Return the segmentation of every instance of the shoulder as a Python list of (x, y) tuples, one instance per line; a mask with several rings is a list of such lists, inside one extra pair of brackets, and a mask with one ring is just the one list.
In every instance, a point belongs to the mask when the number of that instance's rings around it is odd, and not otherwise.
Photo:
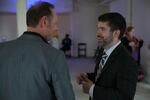
[(112, 53), (112, 56), (116, 58), (114, 59), (117, 59), (122, 62), (125, 62), (129, 60), (129, 59), (132, 60), (133, 60), (133, 58), (130, 52), (128, 52), (128, 50), (124, 47), (122, 43), (117, 46), (119, 47), (116, 47)]

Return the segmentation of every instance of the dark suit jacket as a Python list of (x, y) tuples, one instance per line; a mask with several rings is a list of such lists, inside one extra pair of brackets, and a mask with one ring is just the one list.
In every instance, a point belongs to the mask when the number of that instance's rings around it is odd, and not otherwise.
[[(136, 89), (137, 77), (137, 65), (132, 57), (122, 45), (121, 43), (116, 49), (112, 52), (103, 68), (100, 76), (95, 83), (95, 85), (93, 93), (93, 100), (133, 100), (135, 93)], [(88, 73), (88, 77), (94, 82), (95, 80), (96, 71), (95, 69), (95, 73)]]
[(25, 32), (21, 37), (16, 40), (0, 44), (0, 100), (74, 100), (74, 96), (71, 83), (70, 82), (70, 78), (68, 68), (66, 64), (65, 58), (63, 53), (60, 51), (50, 46), (41, 36), (36, 33), (30, 32)]

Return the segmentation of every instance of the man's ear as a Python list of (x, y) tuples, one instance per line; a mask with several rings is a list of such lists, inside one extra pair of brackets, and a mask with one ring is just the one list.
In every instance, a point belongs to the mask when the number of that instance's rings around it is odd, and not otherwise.
[(41, 28), (42, 28), (46, 26), (47, 22), (47, 18), (48, 17), (44, 16), (40, 19), (39, 24)]
[(113, 32), (113, 36), (119, 38), (120, 34), (120, 30), (116, 30)]

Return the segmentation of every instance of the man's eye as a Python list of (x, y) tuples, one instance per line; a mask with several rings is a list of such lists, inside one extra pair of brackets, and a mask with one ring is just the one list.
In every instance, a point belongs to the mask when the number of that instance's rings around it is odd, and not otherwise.
[(103, 31), (106, 29), (102, 28), (100, 29)]

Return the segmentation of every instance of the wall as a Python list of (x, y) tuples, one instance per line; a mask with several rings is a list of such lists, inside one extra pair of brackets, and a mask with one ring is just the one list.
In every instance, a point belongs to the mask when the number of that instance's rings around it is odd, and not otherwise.
[(12, 13), (0, 13), (0, 42), (11, 40), (16, 38), (17, 36), (17, 27), (16, 18), (16, 14)]
[(113, 12), (118, 12), (122, 14), (125, 18), (128, 18), (128, 14), (127, 9), (128, 5), (127, 4), (127, 0), (116, 0), (110, 4), (110, 11)]
[(0, 0), (0, 12), (4, 12), (15, 13), (16, 11), (16, 1), (18, 0)]

